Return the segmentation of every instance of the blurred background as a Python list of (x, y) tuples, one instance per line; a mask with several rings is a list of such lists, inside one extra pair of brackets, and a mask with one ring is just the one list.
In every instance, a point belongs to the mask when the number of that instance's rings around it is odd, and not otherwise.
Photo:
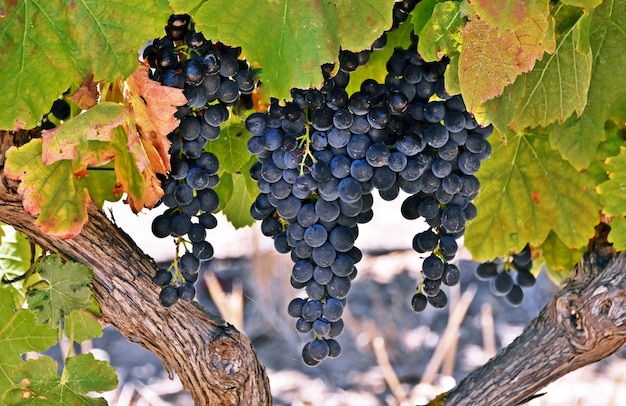
[[(197, 300), (211, 312), (217, 313), (249, 336), (260, 359), (267, 369), (275, 405), (322, 406), (357, 405), (361, 406), (425, 404), (438, 394), (452, 387), (473, 369), (483, 364), (516, 337), (559, 289), (542, 273), (535, 288), (524, 288), (525, 301), (518, 307), (511, 307), (501, 298), (492, 296), (487, 282), (479, 281), (474, 275), (475, 264), (467, 252), (461, 248), (455, 260), (462, 273), (461, 285), (447, 289), (449, 303), (446, 309), (436, 310), (431, 307), (419, 314), (412, 311), (410, 301), (420, 277), (421, 257), (411, 249), (413, 235), (426, 228), (425, 223), (403, 219), (400, 213), (401, 196), (393, 202), (375, 200), (373, 221), (359, 226), (360, 232), (356, 244), (364, 253), (364, 259), (357, 264), (358, 276), (353, 282), (344, 319), (346, 330), (338, 339), (344, 350), (339, 358), (326, 360), (316, 367), (308, 367), (301, 361), (301, 347), (311, 338), (295, 332), (295, 320), (286, 314), (287, 303), (293, 298), (305, 294), (292, 288), (289, 282), (292, 264), (289, 256), (275, 253), (272, 240), (261, 234), (258, 225), (236, 230), (222, 217), (218, 217), (220, 225), (208, 233), (208, 240), (215, 246), (215, 257), (204, 264), (198, 284)], [(170, 380), (156, 357), (144, 348), (129, 342), (112, 327), (106, 327), (103, 337), (82, 346), (100, 358), (109, 360), (119, 374), (119, 387), (104, 395), (111, 405), (193, 405), (191, 398), (177, 379)], [(529, 406), (613, 406), (626, 405), (626, 350), (600, 362), (575, 371), (544, 389), (545, 395), (529, 402)], [(116, 204), (105, 208), (120, 226), (133, 237), (140, 247), (158, 262), (168, 264), (174, 256), (173, 239), (158, 239), (151, 235), (150, 223), (160, 210), (134, 215), (126, 205)]]

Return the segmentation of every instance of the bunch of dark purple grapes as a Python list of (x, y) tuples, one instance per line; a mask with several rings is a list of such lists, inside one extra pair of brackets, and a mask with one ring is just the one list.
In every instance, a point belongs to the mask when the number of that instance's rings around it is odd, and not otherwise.
[(215, 155), (204, 150), (207, 144), (220, 136), (220, 125), (229, 119), (229, 109), (238, 103), (249, 103), (249, 96), (255, 87), (254, 73), (245, 60), (240, 60), (241, 49), (213, 43), (196, 31), (189, 15), (171, 15), (165, 28), (166, 37), (154, 39), (144, 52), (144, 57), (151, 66), (151, 78), (166, 86), (182, 88), (188, 104), (179, 108), (175, 116), (180, 119), (180, 126), (167, 137), (171, 141), (170, 154), (171, 170), (162, 180), (163, 195), (162, 202), (168, 209), (153, 220), (152, 233), (161, 239), (170, 236), (176, 237), (176, 258), (168, 268), (159, 270), (152, 280), (161, 287), (160, 300), (164, 306), (172, 306), (179, 299), (192, 300), (196, 294), (194, 284), (198, 277), (201, 262), (213, 257), (213, 247), (206, 239), (208, 230), (217, 226), (217, 220), (212, 213), (219, 207), (218, 194), (213, 190), (218, 183), (219, 162)]
[[(507, 258), (500, 258), (496, 260), (479, 264), (476, 269), (476, 274), (479, 279), (490, 282), (490, 290), (495, 296), (504, 297), (508, 303), (515, 307), (519, 305), (523, 302), (524, 295), (522, 287), (531, 287), (535, 285), (536, 281), (535, 276), (531, 273), (532, 267), (532, 252), (529, 244), (527, 244), (520, 253), (512, 252)], [(511, 276), (514, 271), (515, 279)]]
[(471, 202), (478, 192), (479, 184), (474, 174), (491, 151), (487, 140), (492, 128), (482, 128), (466, 110), (461, 97), (447, 95), (443, 85), (443, 76), (448, 61), (424, 62), (417, 52), (417, 37), (415, 41), (409, 49), (396, 51), (387, 64), (388, 74), (383, 84), (369, 79), (360, 84), (360, 90), (350, 95), (345, 90), (350, 78), (349, 72), (367, 62), (368, 53), (341, 52), (339, 71), (331, 78), (332, 66), (322, 66), (325, 81), (319, 89), (292, 89), (292, 100), (281, 103), (274, 99), (266, 113), (255, 113), (247, 118), (246, 127), (252, 135), (247, 147), (260, 161), (252, 167), (251, 175), (257, 182), (260, 192), (251, 209), (252, 216), (261, 221), (262, 233), (273, 238), (277, 252), (290, 253), (294, 263), (290, 282), (295, 289), (305, 289), (306, 298), (296, 298), (289, 303), (288, 313), (296, 319), (296, 329), (302, 333), (313, 332), (313, 340), (304, 345), (302, 356), (307, 365), (316, 365), (326, 358), (339, 356), (341, 348), (335, 339), (343, 330), (342, 315), (351, 283), (357, 272), (355, 265), (363, 255), (354, 245), (358, 232), (358, 224), (371, 220), (374, 189), (385, 200), (394, 200), (401, 190), (412, 195), (402, 204), (402, 214), (408, 219), (425, 218), (430, 229), (415, 236), (413, 246), (420, 253), (431, 253), (425, 260), (422, 272), (424, 276), (412, 301), (413, 309), (421, 312), (428, 302), (435, 307), (444, 307), (448, 301), (440, 286), (459, 283), (460, 270), (450, 262), (457, 251), (456, 239), (463, 235), (466, 221), (473, 218), (477, 212)]

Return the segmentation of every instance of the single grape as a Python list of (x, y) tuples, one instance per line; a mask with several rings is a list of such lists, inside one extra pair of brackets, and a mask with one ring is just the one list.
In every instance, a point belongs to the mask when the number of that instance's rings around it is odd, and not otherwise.
[(446, 295), (442, 290), (438, 290), (440, 291), (434, 296), (430, 297), (430, 296), (427, 298), (428, 302), (432, 306), (436, 308), (444, 308), (447, 304), (448, 300)]
[(153, 278), (153, 281), (156, 285), (161, 286), (165, 286), (169, 284), (171, 282), (172, 278), (172, 273), (165, 269), (161, 269), (159, 270), (158, 270)]
[(428, 302), (428, 298), (423, 294), (421, 293), (417, 293), (415, 294), (414, 294), (411, 300), (411, 305), (412, 309), (416, 312), (420, 312), (424, 310), (426, 307)]
[(485, 262), (487, 263), (482, 263), (477, 266), (476, 271), (476, 276), (481, 280), (487, 281), (494, 277), (498, 274), (498, 268), (496, 263), (492, 262)]
[(422, 272), (425, 277), (432, 280), (436, 280), (441, 278), (443, 274), (444, 270), (444, 264), (438, 256), (431, 254), (430, 256), (424, 259), (422, 267)]
[(161, 291), (159, 295), (159, 299), (162, 305), (166, 307), (169, 307), (173, 305), (178, 301), (179, 295), (178, 291), (176, 287), (172, 285), (166, 285)]
[(524, 295), (522, 290), (520, 286), (516, 285), (514, 285), (510, 291), (505, 296), (505, 298), (510, 305), (515, 306), (515, 307), (520, 305), (523, 301)]
[(497, 296), (504, 296), (508, 294), (512, 290), (514, 286), (516, 286), (511, 276), (508, 272), (499, 272), (495, 277), (491, 279), (490, 284), (490, 288), (493, 294)]
[(296, 318), (300, 318), (302, 315), (302, 309), (304, 305), (306, 302), (304, 299), (300, 298), (294, 298), (288, 305), (287, 311), (290, 316)]
[(195, 296), (196, 292), (196, 290), (193, 283), (186, 282), (182, 284), (177, 288), (179, 298), (186, 301), (192, 301)]
[(339, 342), (333, 339), (327, 339), (326, 342), (329, 348), (329, 352), (328, 357), (331, 358), (336, 358), (340, 356), (342, 351)]
[(324, 360), (329, 354), (329, 347), (325, 340), (321, 339), (315, 339), (309, 343), (308, 349), (311, 357), (315, 360), (320, 361)]

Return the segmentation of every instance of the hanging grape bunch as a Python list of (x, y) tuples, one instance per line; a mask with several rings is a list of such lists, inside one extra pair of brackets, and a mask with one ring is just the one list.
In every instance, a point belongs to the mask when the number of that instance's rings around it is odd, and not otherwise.
[[(444, 89), (443, 76), (448, 60), (425, 63), (417, 53), (417, 38), (409, 49), (396, 51), (387, 64), (388, 73), (384, 83), (369, 79), (360, 84), (360, 90), (350, 95), (345, 90), (353, 70), (367, 62), (370, 51), (358, 53), (342, 51), (339, 56), (339, 71), (332, 77), (333, 66), (323, 65), (324, 84), (318, 89), (292, 89), (292, 100), (281, 103), (274, 99), (266, 113), (255, 113), (248, 117), (245, 125), (252, 136), (248, 143), (248, 150), (260, 160), (251, 170), (251, 175), (257, 182), (260, 192), (251, 209), (252, 216), (261, 222), (262, 233), (273, 238), (277, 252), (290, 253), (293, 263), (291, 283), (295, 289), (305, 289), (306, 297), (293, 299), (288, 306), (288, 314), (296, 319), (296, 329), (302, 333), (313, 332), (313, 340), (304, 345), (302, 356), (307, 365), (316, 365), (327, 357), (337, 357), (342, 349), (335, 338), (342, 333), (344, 325), (341, 317), (361, 253), (354, 245), (358, 232), (358, 224), (371, 220), (374, 189), (385, 200), (394, 200), (401, 190), (412, 195), (402, 204), (402, 214), (409, 219), (424, 218), (430, 226), (428, 231), (415, 236), (413, 246), (420, 253), (431, 253), (425, 260), (422, 272), (424, 276), (412, 301), (413, 309), (421, 312), (428, 302), (435, 307), (444, 307), (448, 301), (440, 287), (441, 283), (453, 285), (459, 282), (460, 270), (450, 262), (457, 251), (456, 239), (463, 235), (465, 222), (477, 214), (471, 202), (478, 192), (479, 184), (474, 174), (482, 161), (491, 153), (487, 140), (492, 128), (481, 128), (465, 108), (461, 96), (449, 96)], [(409, 2), (396, 3), (394, 14), (411, 12), (401, 8)], [(384, 44), (384, 35), (374, 45)]]
[[(516, 307), (522, 303), (524, 295), (522, 287), (531, 287), (535, 285), (536, 281), (535, 276), (531, 273), (532, 265), (532, 252), (529, 244), (527, 244), (519, 253), (513, 252), (507, 257), (479, 264), (476, 269), (476, 275), (479, 279), (490, 283), (490, 290), (495, 296), (504, 297), (509, 304)], [(515, 273), (515, 278), (511, 275)]]
[(179, 299), (192, 300), (196, 294), (194, 284), (197, 280), (201, 262), (213, 257), (213, 247), (206, 239), (208, 230), (217, 226), (217, 220), (212, 213), (219, 207), (219, 198), (214, 189), (219, 182), (218, 174), (219, 162), (215, 155), (204, 150), (208, 143), (220, 137), (220, 125), (229, 118), (231, 108), (252, 92), (255, 87), (254, 74), (245, 60), (238, 59), (242, 50), (207, 40), (201, 32), (196, 32), (190, 15), (171, 15), (165, 28), (166, 37), (154, 39), (144, 52), (144, 57), (149, 63), (151, 68), (151, 78), (163, 85), (182, 89), (188, 104), (179, 108), (176, 117), (181, 120), (179, 127), (167, 136), (172, 145), (169, 150), (171, 170), (162, 180), (163, 195), (162, 202), (168, 209), (153, 220), (152, 233), (159, 238), (174, 237), (176, 246), (175, 259), (168, 268), (159, 270), (153, 278), (154, 282), (161, 287), (160, 300), (164, 306), (172, 306)]

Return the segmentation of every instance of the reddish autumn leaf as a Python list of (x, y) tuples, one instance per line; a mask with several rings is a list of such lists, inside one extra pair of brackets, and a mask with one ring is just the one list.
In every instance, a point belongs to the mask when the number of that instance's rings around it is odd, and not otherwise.
[(78, 234), (87, 220), (87, 205), (90, 200), (89, 194), (84, 182), (79, 178), (75, 178), (71, 160), (61, 160), (49, 165), (44, 164), (41, 158), (42, 154), (42, 139), (34, 139), (20, 148), (11, 147), (6, 154), (5, 175), (11, 179), (21, 180), (18, 191), (22, 196), (22, 201), (25, 209), (30, 215), (38, 217), (35, 223), (39, 226), (42, 233), (48, 233), (64, 238), (71, 238)]
[(154, 146), (149, 142), (141, 137), (131, 125), (126, 127), (128, 138), (127, 146), (130, 153), (136, 160), (135, 165), (140, 173), (142, 178), (141, 185), (141, 192), (138, 196), (128, 188), (128, 198), (127, 202), (135, 212), (139, 212), (144, 206), (150, 209), (155, 206), (163, 195), (163, 191), (160, 185), (160, 181), (156, 176), (157, 173), (165, 173), (166, 171), (164, 164)]
[(85, 79), (81, 85), (68, 99), (78, 105), (82, 109), (86, 110), (94, 107), (97, 103), (99, 94), (98, 93), (97, 86), (93, 79), (93, 75), (90, 75)]
[(499, 27), (491, 25), (486, 21), (481, 19), (475, 19), (467, 23), (463, 31), (463, 46), (459, 63), (459, 83), (469, 110), (474, 111), (482, 103), (494, 97), (501, 95), (505, 87), (513, 83), (519, 74), (530, 71), (533, 67), (536, 61), (543, 57), (544, 52), (552, 53), (555, 47), (554, 29), (549, 12), (547, 0), (539, 0), (534, 3), (533, 11), (514, 29), (509, 29), (502, 31)]
[(138, 130), (142, 137), (155, 147), (165, 167), (169, 170), (169, 160), (168, 151), (170, 143), (166, 136), (179, 126), (179, 120), (174, 117), (178, 106), (184, 105), (187, 101), (181, 89), (164, 86), (157, 82), (150, 79), (148, 75), (149, 66), (142, 64), (126, 81), (128, 89), (127, 98)]
[(525, 21), (532, 13), (534, 2), (533, 0), (505, 0), (501, 1), (485, 0), (473, 0), (472, 2), (478, 15), (491, 26), (498, 27), (502, 30), (516, 27)]

